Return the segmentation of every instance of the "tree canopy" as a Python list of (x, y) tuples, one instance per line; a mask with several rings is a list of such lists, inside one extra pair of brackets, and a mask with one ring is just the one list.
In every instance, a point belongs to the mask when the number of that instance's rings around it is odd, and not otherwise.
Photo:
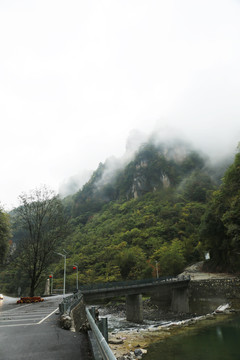
[(218, 190), (214, 192), (210, 201), (201, 226), (201, 237), (206, 249), (210, 251), (213, 264), (220, 269), (225, 269), (233, 271), (240, 271), (240, 204), (240, 153), (238, 152), (235, 157), (234, 163), (231, 165), (225, 173), (222, 184)]
[(19, 196), (20, 206), (16, 209), (15, 216), (15, 223), (16, 235), (18, 235), (17, 250), (17, 264), (21, 271), (26, 273), (30, 282), (30, 296), (34, 295), (35, 290), (38, 285), (44, 271), (47, 267), (51, 259), (52, 253), (54, 251), (66, 232), (62, 204), (58, 197), (53, 192), (45, 187), (32, 191), (28, 194), (23, 194)]
[(6, 258), (8, 252), (10, 236), (10, 224), (9, 215), (3, 211), (4, 210), (0, 208), (0, 264), (4, 264), (3, 263)]

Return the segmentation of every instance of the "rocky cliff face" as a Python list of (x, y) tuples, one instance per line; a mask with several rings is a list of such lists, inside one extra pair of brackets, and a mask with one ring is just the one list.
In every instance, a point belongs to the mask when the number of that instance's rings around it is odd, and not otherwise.
[(108, 159), (104, 164), (101, 163), (90, 179), (79, 192), (74, 195), (74, 203), (75, 208), (81, 207), (80, 204), (84, 202), (95, 206), (97, 202), (102, 204), (111, 201), (122, 199), (128, 200), (132, 198), (137, 198), (149, 192), (153, 192), (159, 190), (177, 186), (193, 172), (197, 170), (201, 172), (205, 165), (204, 159), (200, 155), (183, 144), (177, 144), (176, 148), (163, 144), (158, 144), (148, 143), (141, 146), (131, 159), (123, 164), (120, 160)]
[(144, 167), (146, 170), (146, 174), (141, 173), (142, 165), (137, 167), (136, 170), (135, 176), (133, 177), (132, 186), (130, 194), (133, 198), (137, 198), (145, 193), (155, 191), (160, 187), (167, 189), (166, 188), (170, 187), (171, 183), (168, 175), (163, 172), (159, 174), (160, 175), (156, 177), (155, 181), (151, 181), (151, 179), (149, 179), (149, 175), (147, 173), (148, 167), (148, 163), (146, 162), (144, 163)]

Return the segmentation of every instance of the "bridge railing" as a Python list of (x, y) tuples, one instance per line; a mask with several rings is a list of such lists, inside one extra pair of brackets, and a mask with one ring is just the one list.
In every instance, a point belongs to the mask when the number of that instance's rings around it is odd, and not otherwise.
[(165, 276), (163, 277), (156, 278), (137, 280), (133, 280), (117, 282), (109, 282), (101, 283), (89, 284), (80, 286), (80, 291), (98, 290), (105, 289), (109, 289), (119, 287), (136, 286), (147, 285), (147, 284), (151, 285), (168, 282), (185, 281), (190, 280), (190, 277), (188, 276), (175, 277), (171, 276)]

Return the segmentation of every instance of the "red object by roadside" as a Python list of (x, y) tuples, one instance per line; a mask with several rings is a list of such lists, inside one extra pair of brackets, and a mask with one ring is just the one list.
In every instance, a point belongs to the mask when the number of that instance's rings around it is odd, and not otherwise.
[(35, 296), (33, 297), (21, 297), (20, 300), (17, 301), (17, 304), (26, 303), (32, 303), (41, 302), (45, 300), (39, 296)]

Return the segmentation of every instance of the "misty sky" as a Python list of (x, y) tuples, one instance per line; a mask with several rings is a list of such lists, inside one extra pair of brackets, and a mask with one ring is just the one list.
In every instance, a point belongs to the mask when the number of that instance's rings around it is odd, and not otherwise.
[(99, 162), (112, 155), (119, 157), (124, 154), (126, 142), (131, 130), (137, 129), (145, 133), (164, 129), (189, 139), (198, 147), (215, 156), (235, 151), (240, 135), (240, 0), (76, 0), (0, 0), (0, 81), (1, 157), (0, 202), (7, 209), (17, 204), (17, 197), (21, 193), (45, 184), (58, 191), (60, 185), (71, 176), (97, 167)]

